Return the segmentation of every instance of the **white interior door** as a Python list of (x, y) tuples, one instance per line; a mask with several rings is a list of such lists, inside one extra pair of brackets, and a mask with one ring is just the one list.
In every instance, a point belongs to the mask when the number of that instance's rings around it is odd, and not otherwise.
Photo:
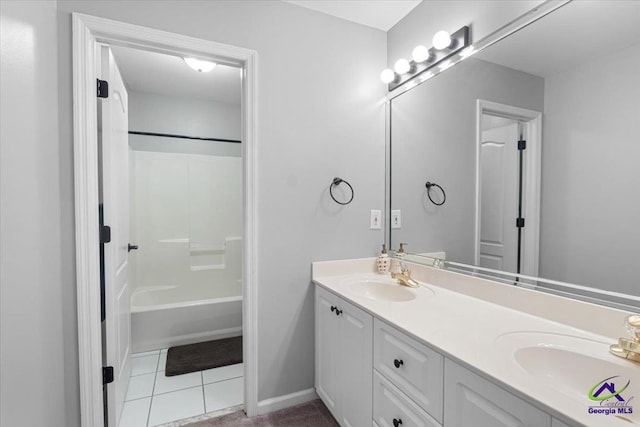
[(104, 224), (111, 227), (111, 241), (105, 244), (104, 251), (105, 279), (105, 299), (106, 319), (104, 323), (105, 359), (107, 366), (112, 366), (114, 370), (114, 382), (107, 386), (108, 426), (113, 427), (118, 425), (128, 387), (131, 368), (130, 290), (128, 268), (129, 218), (128, 110), (128, 96), (121, 76), (110, 49), (105, 46), (100, 46), (101, 79), (109, 82), (108, 98), (100, 100), (102, 160), (102, 197), (104, 208)]
[(517, 147), (518, 135), (518, 124), (514, 122), (507, 125), (483, 131), (480, 152), (480, 225), (480, 266), (505, 271), (516, 272), (517, 262), (517, 234), (516, 219), (518, 215), (518, 151)]

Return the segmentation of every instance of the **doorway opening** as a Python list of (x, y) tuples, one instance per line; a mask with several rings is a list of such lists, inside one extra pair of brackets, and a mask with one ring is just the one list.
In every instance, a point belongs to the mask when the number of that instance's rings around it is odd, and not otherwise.
[[(74, 66), (74, 138), (76, 209), (78, 313), (82, 425), (158, 425), (212, 412), (243, 407), (249, 416), (257, 413), (255, 295), (255, 117), (256, 55), (254, 51), (84, 15), (73, 14)], [(206, 73), (204, 67), (214, 63), (215, 74)], [(198, 58), (195, 68), (185, 58)]]
[(541, 127), (541, 113), (534, 111), (478, 99), (477, 112), (476, 168), (476, 218), (475, 265), (493, 270), (535, 276), (538, 270)]
[(126, 425), (153, 426), (230, 408), (241, 409), (243, 405), (242, 322), (242, 213), (241, 76), (239, 68), (210, 62), (211, 70), (192, 69), (182, 57), (120, 46), (100, 44), (99, 67), (101, 80), (108, 82), (108, 92), (98, 100), (100, 179), (102, 223), (112, 229), (110, 242), (102, 242), (104, 278), (103, 318), (104, 365), (114, 369), (114, 386), (105, 385), (108, 425)]

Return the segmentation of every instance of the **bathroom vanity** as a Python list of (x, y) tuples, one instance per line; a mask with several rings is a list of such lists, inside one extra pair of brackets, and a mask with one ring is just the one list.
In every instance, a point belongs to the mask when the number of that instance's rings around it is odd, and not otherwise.
[[(500, 426), (558, 427), (563, 426), (618, 426), (640, 425), (640, 417), (634, 407), (633, 395), (640, 395), (640, 365), (610, 355), (608, 346), (627, 334), (623, 324), (627, 312), (417, 264), (407, 263), (420, 287), (416, 289), (401, 286), (387, 274), (375, 273), (375, 258), (314, 263), (316, 340), (315, 385), (317, 393), (342, 426), (446, 426), (495, 427)], [(621, 399), (595, 400), (588, 397), (605, 380), (618, 381), (615, 386)]]

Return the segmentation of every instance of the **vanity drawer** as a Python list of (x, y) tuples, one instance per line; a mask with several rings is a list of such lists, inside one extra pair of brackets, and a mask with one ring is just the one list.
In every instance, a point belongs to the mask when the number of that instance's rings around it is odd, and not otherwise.
[(412, 401), (388, 380), (378, 373), (374, 371), (374, 382), (373, 411), (374, 425), (393, 427), (442, 427), (439, 423)]
[(441, 423), (443, 419), (443, 387), (444, 361), (443, 356), (381, 321), (374, 319), (374, 368), (402, 391), (418, 405)]

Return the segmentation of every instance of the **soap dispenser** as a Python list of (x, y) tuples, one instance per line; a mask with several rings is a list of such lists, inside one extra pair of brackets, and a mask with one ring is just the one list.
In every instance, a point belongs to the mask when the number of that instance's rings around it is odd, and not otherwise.
[(390, 259), (387, 252), (385, 244), (382, 245), (382, 250), (380, 255), (377, 259), (377, 269), (379, 274), (386, 274), (389, 272), (390, 264)]

